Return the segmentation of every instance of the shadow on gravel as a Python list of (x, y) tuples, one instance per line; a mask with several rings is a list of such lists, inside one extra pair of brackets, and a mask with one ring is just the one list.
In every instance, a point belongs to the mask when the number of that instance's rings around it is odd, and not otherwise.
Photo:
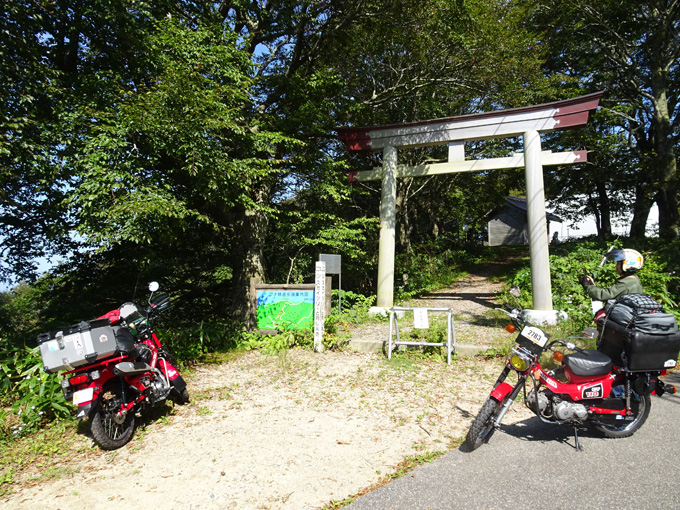
[(458, 406), (454, 407), (460, 414), (463, 418), (470, 419), (474, 419), (476, 415), (467, 410), (464, 409)]
[(497, 293), (462, 293), (446, 292), (436, 293), (437, 292), (418, 298), (418, 301), (422, 301), (431, 302), (435, 304), (439, 301), (452, 301), (473, 302), (482, 306), (492, 309), (498, 306), (495, 301), (497, 298)]
[[(141, 433), (147, 430), (149, 426), (161, 420), (166, 417), (173, 416), (176, 412), (175, 408), (176, 404), (172, 402), (165, 401), (146, 409), (142, 412), (135, 413), (135, 432), (133, 439)], [(90, 418), (78, 420), (77, 425), (77, 433), (94, 441), (90, 428)]]

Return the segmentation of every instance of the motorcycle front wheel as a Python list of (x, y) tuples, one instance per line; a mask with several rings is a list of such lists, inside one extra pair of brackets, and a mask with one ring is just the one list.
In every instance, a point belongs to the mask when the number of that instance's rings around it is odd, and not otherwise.
[(172, 389), (171, 396), (172, 400), (176, 403), (180, 405), (186, 404), (190, 402), (190, 396), (188, 391), (185, 387), (181, 392), (174, 388)]
[(639, 400), (633, 402), (634, 419), (618, 427), (611, 425), (596, 425), (595, 428), (603, 433), (607, 438), (624, 438), (632, 435), (644, 424), (648, 417), (651, 409), (651, 399), (649, 394), (644, 394), (639, 396)]
[(495, 430), (494, 421), (501, 409), (501, 404), (490, 396), (485, 402), (479, 412), (472, 424), (465, 439), (465, 444), (470, 451), (477, 449), (483, 444), (489, 441)]
[(123, 403), (122, 391), (119, 385), (110, 385), (103, 394), (99, 406), (91, 418), (91, 430), (95, 443), (104, 450), (112, 450), (120, 448), (130, 441), (133, 435), (135, 426), (135, 416), (133, 411), (128, 412), (123, 418), (117, 414)]

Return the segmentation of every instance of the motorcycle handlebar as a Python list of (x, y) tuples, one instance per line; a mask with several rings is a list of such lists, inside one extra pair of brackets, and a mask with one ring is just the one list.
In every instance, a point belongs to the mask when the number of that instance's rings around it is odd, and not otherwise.
[(524, 322), (521, 318), (521, 313), (519, 309), (513, 308), (508, 305), (508, 303), (504, 303), (505, 308), (497, 308), (495, 309), (501, 311), (510, 317), (509, 318), (515, 323)]
[(571, 342), (567, 342), (560, 340), (554, 340), (549, 344), (549, 348), (556, 344), (562, 345), (563, 346), (570, 350), (578, 352), (584, 354), (588, 355), (587, 351), (577, 346), (573, 343)]

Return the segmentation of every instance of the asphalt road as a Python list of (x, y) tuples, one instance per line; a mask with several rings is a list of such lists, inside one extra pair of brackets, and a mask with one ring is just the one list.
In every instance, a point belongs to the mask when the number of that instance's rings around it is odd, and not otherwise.
[[(646, 423), (632, 437), (621, 439), (605, 439), (594, 429), (587, 427), (578, 430), (585, 451), (576, 451), (572, 427), (545, 425), (535, 417), (510, 426), (503, 426), (488, 443), (470, 454), (460, 447), (433, 462), (419, 467), (409, 474), (359, 498), (346, 508), (351, 510), (426, 509), (605, 509), (680, 509), (680, 489), (676, 486), (680, 478), (680, 393), (661, 397), (652, 396), (651, 413)], [(665, 379), (680, 388), (680, 374), (673, 374)]]

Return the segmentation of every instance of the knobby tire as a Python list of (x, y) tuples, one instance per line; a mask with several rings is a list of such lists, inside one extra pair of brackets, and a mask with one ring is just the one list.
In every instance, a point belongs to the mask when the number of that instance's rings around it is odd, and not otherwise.
[(489, 396), (483, 405), (471, 426), (466, 437), (465, 443), (470, 451), (474, 451), (489, 440), (495, 431), (495, 428), (493, 423), (501, 408), (501, 404)]
[(123, 401), (121, 388), (114, 385), (108, 388), (102, 396), (99, 406), (91, 418), (91, 431), (95, 442), (102, 450), (114, 450), (120, 448), (126, 444), (131, 440), (134, 433), (135, 425), (135, 416), (132, 410), (128, 412), (122, 422), (118, 423), (119, 419), (116, 419), (116, 415), (120, 408)]
[(177, 389), (173, 388), (171, 395), (172, 400), (179, 405), (184, 405), (190, 402), (190, 396), (186, 387), (180, 393)]

